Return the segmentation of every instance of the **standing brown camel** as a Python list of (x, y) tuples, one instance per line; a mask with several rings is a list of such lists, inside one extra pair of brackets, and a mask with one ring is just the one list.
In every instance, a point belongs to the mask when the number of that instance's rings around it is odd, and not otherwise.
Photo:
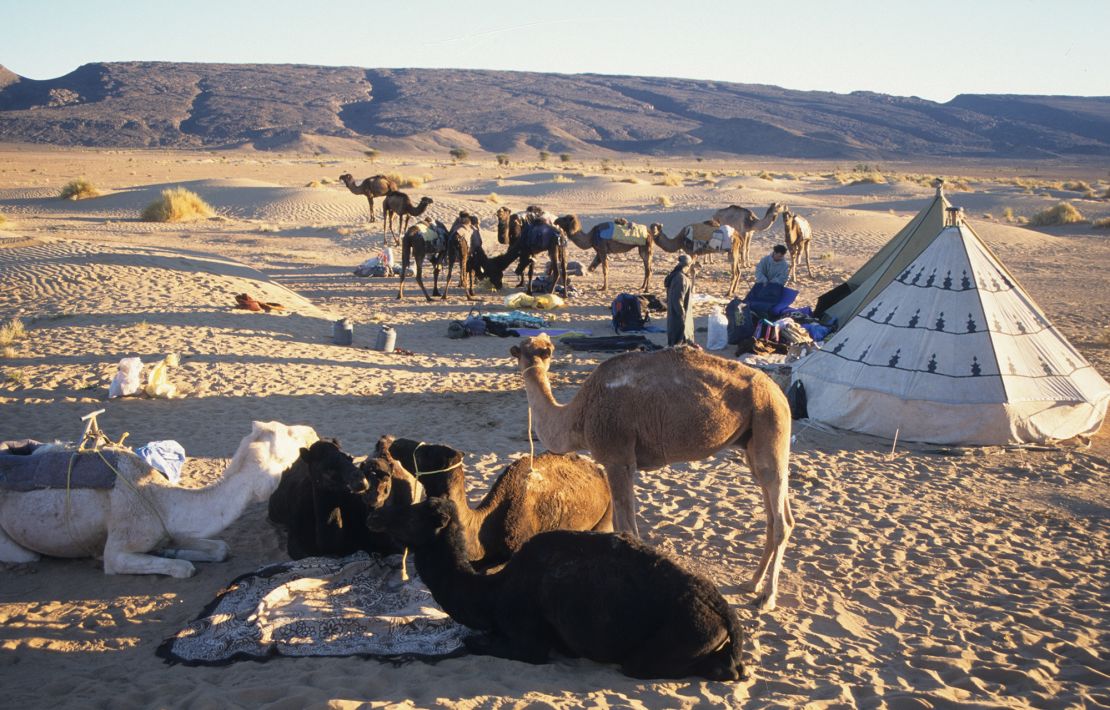
[(410, 227), (405, 231), (402, 241), (402, 266), (397, 300), (403, 298), (403, 286), (411, 259), (415, 259), (415, 274), (418, 283), (427, 301), (431, 300), (422, 279), (423, 264), (426, 257), (433, 267), (433, 295), (438, 297), (438, 279), (442, 262), (448, 251), (448, 230), (442, 223), (437, 221), (433, 224), (429, 218)]
[(735, 230), (730, 251), (730, 263), (733, 273), (728, 295), (732, 295), (738, 286), (742, 269), (750, 266), (749, 255), (752, 236), (757, 232), (765, 230), (773, 225), (785, 206), (777, 202), (771, 204), (762, 218), (757, 217), (751, 210), (735, 205), (719, 210), (714, 214), (712, 219), (720, 224), (730, 226)]
[(524, 340), (510, 351), (521, 370), (537, 437), (550, 451), (561, 453), (585, 449), (605, 468), (612, 493), (615, 529), (637, 534), (634, 484), (638, 471), (655, 469), (676, 462), (702, 460), (735, 443), (745, 449), (753, 478), (761, 486), (768, 528), (762, 558), (746, 590), (758, 594), (761, 609), (774, 609), (783, 555), (794, 524), (788, 492), (791, 415), (785, 395), (767, 375), (742, 364), (689, 348), (672, 348), (651, 352), (628, 353), (605, 360), (590, 374), (570, 403), (562, 406), (554, 399), (547, 376), (555, 348), (546, 334)]
[(376, 217), (374, 212), (373, 201), (375, 197), (383, 197), (387, 194), (398, 189), (397, 184), (384, 175), (376, 175), (365, 179), (360, 183), (355, 183), (350, 173), (341, 175), (340, 179), (353, 194), (365, 195), (369, 204), (370, 222), (376, 221)]
[(808, 276), (812, 278), (812, 272), (810, 266), (810, 248), (812, 236), (812, 230), (810, 224), (806, 218), (797, 215), (786, 208), (782, 215), (784, 226), (786, 245), (789, 251), (791, 263), (789, 279), (796, 281), (796, 271), (798, 267), (800, 258), (804, 254)]
[(519, 237), (524, 227), (539, 222), (545, 222), (551, 225), (555, 225), (555, 217), (538, 206), (530, 205), (522, 212), (513, 212), (506, 206), (499, 208), (496, 213), (498, 224), (498, 242), (512, 246)]
[(405, 232), (410, 218), (422, 215), (429, 205), (434, 204), (431, 197), (422, 197), (419, 204), (414, 206), (408, 194), (397, 191), (391, 191), (383, 198), (383, 219), (390, 234), (394, 236), (394, 241), (396, 245), (397, 234), (393, 229), (393, 218), (395, 214), (398, 218), (398, 226), (401, 233)]
[(610, 239), (604, 239), (599, 235), (610, 225), (616, 224), (624, 228), (638, 226), (620, 218), (611, 222), (606, 222), (596, 225), (588, 232), (583, 232), (579, 221), (576, 215), (566, 215), (555, 220), (556, 225), (560, 227), (577, 247), (584, 250), (592, 249), (596, 255), (587, 270), (592, 273), (600, 264), (603, 276), (602, 292), (608, 290), (608, 255), (623, 253), (637, 249), (643, 264), (644, 278), (640, 287), (641, 292), (647, 291), (650, 279), (655, 234), (662, 234), (662, 225), (658, 223), (651, 224), (646, 231), (647, 237), (645, 242), (639, 245)]
[(475, 265), (471, 263), (481, 250), (481, 239), (478, 216), (461, 211), (448, 232), (446, 249), (447, 271), (442, 299), (446, 299), (454, 266), (458, 262), (460, 269), (460, 280), (459, 285), (468, 300), (474, 298)]

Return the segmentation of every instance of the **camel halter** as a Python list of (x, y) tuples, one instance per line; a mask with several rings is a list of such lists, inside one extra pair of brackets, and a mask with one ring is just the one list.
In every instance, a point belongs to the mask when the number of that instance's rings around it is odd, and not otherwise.
[(442, 469), (429, 471), (420, 471), (416, 458), (416, 452), (420, 447), (425, 446), (425, 442), (419, 442), (413, 451), (413, 473), (414, 477), (419, 478), (422, 476), (430, 475), (447, 472), (459, 467), (463, 464), (461, 460), (452, 465)]

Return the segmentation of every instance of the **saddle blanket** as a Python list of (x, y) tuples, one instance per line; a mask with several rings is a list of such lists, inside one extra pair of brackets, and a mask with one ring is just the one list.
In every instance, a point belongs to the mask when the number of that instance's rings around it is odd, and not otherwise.
[(642, 246), (646, 245), (650, 237), (649, 230), (647, 225), (632, 223), (626, 225), (614, 224), (612, 240), (617, 242), (631, 245)]
[[(53, 448), (35, 453), (44, 444), (30, 440), (0, 442), (0, 489), (21, 492), (49, 489), (111, 489), (115, 485), (116, 475), (95, 452), (90, 451), (74, 455), (77, 450)], [(110, 449), (100, 449), (104, 456), (111, 465), (118, 468), (121, 451)], [(71, 459), (73, 464), (70, 470)]]
[(434, 247), (433, 251), (441, 251), (445, 244), (447, 230), (445, 226), (439, 223), (429, 224), (421, 222), (415, 225), (420, 231), (421, 235), (429, 247)]
[[(691, 230), (690, 241), (693, 243), (695, 252), (722, 251), (726, 251), (730, 250), (732, 240), (735, 234), (735, 229), (728, 225), (721, 225), (716, 229), (710, 233), (708, 238), (699, 238), (697, 230)], [(704, 231), (700, 234), (704, 235)]]

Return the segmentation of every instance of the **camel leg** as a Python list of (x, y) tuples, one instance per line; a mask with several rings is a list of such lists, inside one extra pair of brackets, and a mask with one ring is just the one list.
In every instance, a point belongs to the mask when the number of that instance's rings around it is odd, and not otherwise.
[(610, 486), (613, 510), (613, 526), (616, 532), (626, 532), (638, 538), (640, 537), (637, 524), (637, 509), (635, 493), (635, 482), (637, 471), (634, 463), (607, 463), (603, 465)]
[[(446, 271), (444, 290), (441, 296), (442, 299), (446, 300), (448, 294), (449, 284), (453, 273), (454, 261), (448, 258), (448, 263)], [(460, 273), (460, 286), (461, 284), (462, 276)], [(435, 287), (433, 292), (435, 294)], [(437, 282), (438, 284), (438, 277)]]
[(607, 257), (598, 255), (601, 260), (601, 266), (603, 278), (603, 285), (601, 290), (604, 292), (608, 292), (608, 274), (609, 270)]
[(748, 448), (748, 460), (754, 477), (763, 490), (767, 521), (767, 536), (761, 561), (748, 587), (754, 592), (762, 588), (762, 592), (756, 601), (761, 610), (768, 611), (773, 610), (777, 603), (777, 588), (785, 550), (794, 525), (794, 520), (788, 498), (788, 478), (789, 434), (787, 429), (783, 442), (763, 441), (761, 448), (770, 450), (759, 452), (754, 450), (755, 440)]
[(179, 547), (165, 548), (159, 551), (159, 555), (166, 558), (204, 562), (222, 562), (228, 559), (230, 554), (229, 547), (225, 541), (200, 538), (176, 538), (172, 541)]
[(367, 196), (369, 205), (370, 217), (369, 221), (374, 223), (375, 219), (375, 215), (373, 201), (373, 196)]
[(402, 252), (402, 263), (401, 267), (399, 289), (396, 298), (401, 300), (403, 297), (403, 289), (406, 276), (411, 257), (411, 244), (406, 237)]
[(42, 559), (40, 555), (20, 545), (9, 537), (2, 527), (0, 527), (0, 562), (7, 563), (25, 563), (36, 562)]
[(810, 242), (807, 241), (803, 246), (803, 249), (807, 271), (807, 275), (811, 278), (813, 277), (810, 265)]
[(651, 272), (651, 251), (647, 248), (641, 248), (641, 257), (643, 262), (644, 274), (644, 279), (641, 288), (641, 292), (647, 292), (649, 287), (649, 283)]
[[(416, 279), (427, 301), (431, 301), (431, 296), (429, 296), (422, 278), (423, 264), (423, 257), (417, 261), (416, 268)], [(436, 278), (438, 278), (438, 274), (436, 274)]]
[(159, 542), (158, 535), (143, 534), (134, 528), (120, 530), (110, 529), (105, 545), (103, 562), (105, 574), (162, 574), (177, 578), (191, 577), (196, 571), (192, 563), (183, 559), (169, 559), (150, 554), (146, 551), (156, 548)]

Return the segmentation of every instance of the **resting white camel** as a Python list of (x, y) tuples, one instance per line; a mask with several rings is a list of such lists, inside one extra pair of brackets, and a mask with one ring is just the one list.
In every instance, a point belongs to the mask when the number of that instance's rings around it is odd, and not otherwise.
[(0, 490), (0, 562), (34, 562), (42, 555), (67, 558), (103, 557), (105, 574), (163, 574), (184, 579), (196, 573), (192, 561), (222, 561), (228, 558), (228, 544), (211, 538), (237, 519), (248, 503), (266, 501), (278, 484), (282, 472), (297, 459), (300, 449), (319, 439), (312, 427), (255, 421), (219, 480), (206, 488), (189, 489), (176, 486), (134, 454), (126, 451), (119, 459), (118, 471), (125, 479), (110, 489), (72, 489), (68, 494), (63, 488), (19, 492)]

